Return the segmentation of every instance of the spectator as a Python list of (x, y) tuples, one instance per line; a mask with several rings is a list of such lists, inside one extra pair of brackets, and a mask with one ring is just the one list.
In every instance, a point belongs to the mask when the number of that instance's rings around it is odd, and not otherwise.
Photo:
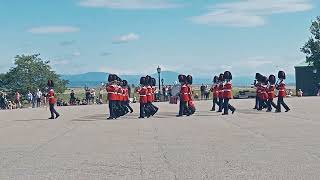
[(5, 96), (5, 95), (2, 91), (0, 94), (0, 109), (7, 109), (6, 101)]
[(33, 96), (31, 92), (29, 91), (27, 95), (27, 100), (30, 106), (32, 106), (32, 104)]
[(297, 93), (298, 98), (299, 97), (302, 97), (303, 95), (303, 93), (301, 89), (299, 89)]
[(85, 96), (86, 104), (87, 106), (90, 102), (90, 92), (89, 88), (86, 87), (85, 92)]
[(21, 94), (17, 91), (15, 95), (15, 101), (12, 103), (15, 103), (16, 107), (17, 108), (21, 108), (22, 107), (21, 104)]
[(103, 104), (103, 97), (102, 92), (102, 88), (100, 88), (99, 91), (99, 95), (98, 100), (99, 104)]
[(35, 108), (37, 103), (37, 93), (35, 92), (33, 92), (32, 104), (32, 108)]
[(41, 107), (41, 101), (42, 93), (38, 88), (36, 94), (37, 103), (37, 107)]
[(205, 94), (206, 88), (203, 83), (200, 88), (201, 94), (201, 99), (202, 101), (205, 97)]
[(75, 90), (71, 90), (70, 97), (70, 105), (76, 105), (76, 99), (74, 91)]

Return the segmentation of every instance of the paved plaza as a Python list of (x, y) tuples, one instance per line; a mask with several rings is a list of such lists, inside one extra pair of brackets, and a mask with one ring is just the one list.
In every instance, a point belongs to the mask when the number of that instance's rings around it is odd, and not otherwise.
[(142, 120), (138, 118), (138, 104), (133, 105), (136, 112), (118, 120), (107, 120), (107, 105), (101, 105), (70, 107), (59, 107), (58, 111), (63, 115), (57, 120), (48, 120), (49, 110), (44, 108), (40, 109), (26, 109), (7, 111), (0, 111), (0, 179), (74, 179), (78, 180), (99, 179), (177, 179), (181, 180), (190, 179), (268, 179), (320, 179), (320, 98), (314, 97), (290, 98), (285, 100), (292, 110), (287, 113), (274, 113), (258, 112), (252, 109), (255, 100), (232, 100), (231, 103), (238, 109), (234, 115), (223, 116), (219, 113), (207, 111), (211, 108), (211, 101), (196, 102), (197, 113), (192, 117), (175, 118), (179, 106), (166, 103), (157, 103), (161, 110), (155, 117)]

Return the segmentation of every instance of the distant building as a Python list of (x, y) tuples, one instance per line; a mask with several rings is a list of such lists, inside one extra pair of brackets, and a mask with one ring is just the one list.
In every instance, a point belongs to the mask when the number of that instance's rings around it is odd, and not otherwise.
[(295, 66), (296, 86), (296, 88), (297, 92), (300, 88), (303, 92), (303, 95), (306, 96), (313, 96), (317, 95), (318, 91), (320, 87), (320, 72), (316, 70), (313, 66), (314, 65), (308, 65), (310, 64), (304, 62)]

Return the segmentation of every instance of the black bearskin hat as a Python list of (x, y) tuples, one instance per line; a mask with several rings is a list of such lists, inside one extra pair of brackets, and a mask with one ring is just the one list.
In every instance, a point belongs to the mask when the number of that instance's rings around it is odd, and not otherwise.
[(192, 85), (193, 81), (193, 77), (190, 75), (188, 75), (187, 78), (187, 83), (191, 85)]
[(111, 82), (117, 80), (117, 76), (114, 74), (109, 74), (108, 78), (108, 82)]
[(128, 84), (127, 80), (123, 80), (122, 83), (123, 86), (127, 86)]
[(182, 83), (186, 82), (186, 76), (185, 75), (181, 75), (181, 73), (178, 77), (179, 82)]
[(286, 75), (284, 71), (279, 71), (278, 74), (278, 78), (281, 79), (286, 79)]
[(265, 84), (268, 82), (268, 78), (266, 76), (262, 76), (261, 78), (261, 82)]
[(146, 78), (145, 77), (141, 77), (140, 79), (140, 83), (141, 85), (145, 85), (146, 83)]
[(232, 75), (230, 71), (225, 71), (223, 77), (224, 75), (224, 79), (231, 80), (232, 80)]
[(156, 86), (156, 79), (154, 78), (151, 79), (151, 84), (152, 86)]
[(218, 78), (219, 81), (224, 81), (224, 74), (221, 73)]
[(218, 76), (214, 76), (213, 81), (213, 83), (217, 83), (219, 81), (219, 77)]
[(259, 73), (258, 74), (257, 72), (255, 77), (257, 81), (261, 82), (263, 79), (263, 75)]
[(270, 75), (268, 79), (269, 83), (271, 84), (275, 84), (276, 83), (276, 79), (275, 75)]
[(147, 85), (151, 85), (151, 81), (152, 77), (148, 75), (144, 78), (146, 79), (146, 83)]

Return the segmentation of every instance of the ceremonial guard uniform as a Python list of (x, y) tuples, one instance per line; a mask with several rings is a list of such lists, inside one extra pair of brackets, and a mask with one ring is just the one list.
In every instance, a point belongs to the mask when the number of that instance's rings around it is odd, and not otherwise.
[(232, 92), (232, 82), (231, 84), (232, 77), (231, 73), (228, 71), (227, 70), (224, 74), (224, 78), (226, 81), (226, 82), (223, 87), (223, 94), (224, 100), (223, 98), (224, 104), (224, 111), (223, 115), (228, 115), (229, 108), (232, 112), (232, 114), (234, 113), (236, 109), (229, 103), (230, 99), (234, 98), (233, 97)]
[(189, 76), (188, 74), (187, 79), (188, 94), (189, 98), (188, 105), (188, 109), (185, 113), (185, 115), (189, 116), (195, 113), (196, 110), (195, 105), (193, 100), (192, 89), (193, 78), (190, 74)]
[(213, 95), (213, 105), (211, 111), (215, 111), (215, 106), (218, 105), (219, 107), (218, 99), (219, 93), (218, 78), (219, 77), (215, 76), (213, 82), (214, 83), (211, 89), (211, 91)]
[(223, 106), (224, 92), (224, 84), (223, 86), (224, 79), (223, 74), (220, 74), (219, 77), (218, 94), (218, 98), (219, 108), (218, 112), (222, 112), (223, 107), (224, 105)]
[(281, 112), (281, 104), (286, 110), (286, 112), (290, 111), (290, 109), (286, 104), (284, 101), (284, 99), (286, 96), (286, 89), (284, 79), (285, 81), (285, 73), (283, 71), (279, 71), (278, 76), (278, 77), (280, 80), (279, 85), (278, 83), (277, 87), (279, 91), (277, 105), (277, 111), (275, 112)]
[(261, 94), (261, 79), (262, 75), (260, 73), (256, 73), (256, 77), (255, 75), (256, 80), (254, 81), (254, 85), (256, 88), (256, 96), (255, 107), (252, 109), (259, 109), (260, 105), (259, 106)]
[(108, 119), (115, 119), (117, 118), (116, 111), (117, 102), (119, 98), (118, 95), (118, 86), (117, 86), (115, 81), (116, 79), (116, 75), (110, 74), (108, 80), (109, 82), (106, 88), (108, 95), (109, 111), (110, 115)]
[(145, 77), (141, 77), (140, 82), (141, 86), (139, 90), (138, 91), (140, 98), (140, 117), (138, 118), (145, 118), (146, 105), (148, 101), (147, 98), (148, 89), (147, 88), (145, 85), (146, 85), (146, 81)]
[[(51, 116), (49, 119), (56, 119), (61, 115), (55, 110), (55, 106), (54, 108), (56, 102), (55, 93), (53, 87), (54, 89), (54, 85), (52, 80), (49, 80), (48, 83), (48, 90), (49, 90), (48, 92), (49, 104)], [(54, 116), (55, 114), (56, 116), (56, 117)]]
[(268, 81), (267, 77), (263, 76), (261, 79), (261, 84), (259, 90), (260, 88), (260, 98), (259, 98), (260, 100), (258, 110), (260, 111), (264, 108), (266, 107), (267, 99), (268, 101), (268, 96), (267, 81)]
[(125, 80), (123, 80), (123, 94), (124, 98), (123, 96), (124, 102), (123, 100), (123, 105), (129, 109), (131, 114), (132, 112), (133, 114), (133, 110), (131, 106), (130, 107), (130, 102), (129, 97), (130, 99), (130, 93), (128, 85), (128, 82)]
[(268, 95), (267, 108), (267, 112), (271, 112), (272, 111), (272, 107), (275, 107), (273, 108), (277, 109), (277, 107), (275, 103), (274, 104), (273, 100), (275, 97), (275, 82), (276, 80), (274, 75), (270, 75), (268, 81), (269, 82), (268, 85), (267, 89)]
[(189, 89), (186, 83), (186, 76), (184, 75), (179, 75), (179, 82), (181, 83), (180, 96), (180, 100), (179, 115), (178, 113), (177, 117), (183, 116), (187, 110), (188, 109), (187, 104), (189, 101), (190, 100), (189, 95)]

